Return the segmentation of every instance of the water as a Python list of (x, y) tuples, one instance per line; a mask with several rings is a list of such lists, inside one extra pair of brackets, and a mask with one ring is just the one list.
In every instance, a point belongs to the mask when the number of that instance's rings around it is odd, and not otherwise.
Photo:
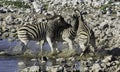
[[(6, 39), (2, 39), (4, 40), (0, 40), (0, 51), (6, 51), (7, 54), (12, 55), (21, 54), (22, 50), (21, 52), (23, 46), (24, 45), (19, 43), (21, 42), (17, 40), (10, 42)], [(32, 52), (34, 54), (38, 53), (39, 51), (40, 53), (40, 47), (37, 43), (37, 41), (30, 41), (27, 46)], [(57, 45), (58, 50), (62, 51), (61, 50), (68, 47), (68, 45), (66, 44), (62, 44), (62, 42), (58, 42)], [(48, 43), (45, 43), (43, 47), (43, 51), (49, 51), (50, 53), (51, 49)], [(16, 47), (17, 47), (17, 48), (16, 49)], [(17, 50), (17, 51), (16, 52), (16, 50)]]
[(19, 59), (18, 58), (12, 57), (6, 57), (0, 56), (0, 72), (17, 72), (18, 68), (17, 63), (18, 65)]
[[(19, 70), (18, 66), (18, 62), (22, 61), (26, 63), (24, 64), (28, 63), (29, 59), (25, 58), (24, 60), (24, 58), (9, 56), (2, 56), (0, 54), (0, 72), (18, 72), (18, 68)], [(9, 51), (5, 54), (9, 53), (7, 54), (10, 55), (12, 53), (13, 55), (13, 52), (16, 56), (15, 51), (16, 50), (9, 49), (12, 48), (14, 49), (15, 46), (19, 44), (19, 41), (17, 41), (9, 42), (9, 41), (5, 39), (6, 40), (0, 40), (0, 51), (4, 51), (8, 50)], [(32, 54), (37, 53), (37, 50), (39, 52), (38, 48), (39, 50), (39, 45), (36, 44), (36, 42), (32, 41), (28, 44), (28, 48), (30, 48), (34, 53)], [(63, 45), (62, 43), (58, 43), (58, 47), (60, 51), (61, 50), (64, 48), (67, 48), (67, 45)], [(50, 51), (50, 48), (48, 44), (47, 43), (43, 46), (43, 50), (48, 51)], [(19, 48), (17, 52), (21, 52), (19, 50)], [(75, 65), (78, 66), (77, 64)], [(80, 67), (76, 67), (78, 68)]]

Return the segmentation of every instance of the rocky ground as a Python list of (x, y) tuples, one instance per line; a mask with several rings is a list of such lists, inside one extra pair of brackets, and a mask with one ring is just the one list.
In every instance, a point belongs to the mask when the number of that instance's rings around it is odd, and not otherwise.
[[(37, 1), (31, 0), (25, 0), (21, 1), (17, 0), (1, 0), (0, 3), (0, 39), (7, 39), (11, 42), (17, 39), (18, 41), (16, 31), (17, 33), (17, 29), (23, 25), (29, 24), (33, 24), (41, 22), (46, 16), (50, 14), (53, 15), (56, 13), (56, 14), (60, 14), (64, 17), (71, 14), (72, 10), (77, 8), (85, 13), (84, 18), (88, 25), (89, 26), (91, 27), (95, 34), (97, 47), (98, 48), (100, 49), (98, 55), (94, 56), (90, 53), (86, 53), (81, 59), (79, 56), (72, 56), (66, 55), (66, 53), (62, 55), (49, 57), (45, 57), (41, 58), (41, 57), (32, 58), (29, 63), (20, 62), (19, 61), (18, 66), (20, 66), (20, 71), (23, 72), (33, 71), (34, 72), (39, 72), (39, 70), (46, 71), (56, 72), (59, 71), (63, 72), (68, 71), (73, 71), (78, 72), (76, 71), (87, 72), (120, 72), (120, 25), (120, 4), (119, 0), (103, 0), (99, 1), (95, 0), (91, 1), (92, 0), (69, 0), (71, 1), (63, 0), (35, 0)], [(29, 55), (24, 55), (27, 56)]]

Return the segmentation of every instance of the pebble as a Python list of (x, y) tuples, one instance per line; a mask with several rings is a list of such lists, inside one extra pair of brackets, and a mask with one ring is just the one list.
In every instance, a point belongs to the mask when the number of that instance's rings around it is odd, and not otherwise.
[(41, 2), (39, 3), (35, 1), (33, 3), (32, 1), (33, 8), (34, 6), (35, 12), (39, 13), (37, 12), (42, 13), (42, 9), (43, 7)]
[[(65, 17), (71, 12), (66, 10), (68, 10), (70, 7), (72, 11), (73, 10), (72, 8), (75, 8), (80, 7), (80, 10), (83, 10), (85, 14), (84, 17), (85, 21), (87, 21), (89, 25), (94, 25), (93, 28), (94, 33), (95, 31), (96, 40), (97, 40), (96, 42), (98, 46), (98, 47), (102, 47), (105, 49), (107, 48), (105, 47), (111, 48), (112, 45), (112, 48), (116, 47), (120, 47), (119, 44), (119, 37), (120, 31), (119, 33), (120, 27), (119, 23), (120, 23), (119, 19), (120, 15), (119, 6), (116, 6), (116, 16), (114, 17), (112, 17), (112, 10), (114, 8), (106, 8), (106, 14), (104, 14), (103, 15), (102, 10), (98, 9), (98, 10), (93, 8), (88, 5), (87, 4), (88, 1), (88, 4), (92, 4), (94, 8), (95, 7), (99, 7), (104, 4), (108, 4), (109, 2), (109, 0), (103, 0), (99, 1), (97, 0), (93, 0), (93, 2), (88, 0), (77, 0), (73, 1), (61, 0), (43, 0), (39, 2), (39, 0), (30, 1), (31, 0), (25, 0), (29, 2), (25, 3), (32, 3), (31, 8), (29, 9), (15, 9), (10, 6), (6, 7), (3, 4), (3, 7), (0, 7), (0, 26), (1, 24), (0, 33), (0, 38), (10, 38), (13, 36), (10, 34), (15, 34), (17, 29), (16, 27), (11, 28), (10, 25), (25, 25), (30, 23), (31, 24), (35, 23), (37, 20), (38, 24), (40, 22), (45, 22), (43, 18), (45, 17), (39, 18), (39, 15), (43, 14), (46, 15), (50, 15), (54, 16), (56, 14), (64, 14)], [(21, 72), (27, 72), (32, 71), (39, 72), (41, 67), (41, 70), (45, 71), (47, 70), (51, 70), (52, 72), (57, 71), (62, 71), (64, 67), (64, 71), (70, 71), (72, 70), (77, 71), (81, 69), (83, 66), (83, 71), (80, 72), (82, 72), (86, 71), (87, 72), (91, 71), (96, 72), (102, 71), (103, 72), (107, 70), (113, 68), (109, 66), (115, 66), (120, 64), (120, 63), (118, 60), (112, 61), (112, 55), (105, 56), (104, 52), (104, 51), (99, 52), (103, 54), (100, 54), (105, 57), (99, 61), (98, 60), (97, 62), (98, 58), (95, 62), (93, 57), (89, 58), (87, 58), (87, 60), (82, 63), (82, 61), (76, 63), (76, 59), (73, 57), (68, 58), (68, 62), (65, 58), (57, 58), (56, 61), (57, 63), (62, 65), (55, 65), (50, 61), (46, 61), (40, 62), (40, 64), (35, 64), (38, 63), (37, 60), (38, 59), (31, 59), (31, 66), (27, 67), (25, 63), (24, 62), (20, 62), (19, 61), (18, 66), (22, 68)], [(15, 55), (21, 53), (22, 51), (22, 47), (24, 46), (19, 45), (14, 48), (10, 50), (10, 53), (15, 54)], [(35, 15), (36, 18), (35, 19), (32, 15), (33, 12), (35, 14), (33, 10), (38, 13), (42, 13), (40, 14), (38, 14), (38, 19)], [(46, 3), (49, 2), (48, 6), (49, 10), (44, 10), (44, 3), (48, 4)], [(87, 17), (92, 13), (92, 18), (87, 19)], [(82, 6), (82, 3), (80, 6), (79, 2), (85, 2)], [(4, 16), (8, 11), (9, 13), (8, 15), (4, 17)], [(114, 5), (119, 5), (119, 2), (118, 2)], [(4, 54), (4, 52), (0, 52), (0, 54)], [(31, 16), (26, 13), (31, 13)], [(18, 18), (16, 15), (13, 14), (18, 14)], [(106, 44), (107, 41), (110, 44)], [(65, 9), (67, 12), (63, 11)], [(101, 46), (100, 43), (100, 42), (102, 42)], [(115, 42), (112, 42), (113, 40)], [(118, 70), (120, 70), (119, 67)], [(110, 25), (110, 29), (109, 27)], [(110, 40), (111, 42), (109, 42)], [(47, 21), (46, 22), (47, 24)]]
[(99, 72), (101, 68), (99, 64), (97, 63), (95, 64), (93, 64), (92, 69), (93, 72)]
[(40, 72), (40, 67), (38, 66), (32, 66), (29, 68), (29, 72)]
[(6, 13), (8, 10), (6, 8), (2, 7), (0, 9), (0, 13)]
[(17, 32), (16, 28), (12, 28), (14, 29), (11, 29), (12, 34), (13, 33)]
[(112, 55), (105, 57), (106, 58), (103, 60), (101, 61), (105, 63), (111, 61), (112, 57)]
[(8, 32), (4, 32), (1, 37), (1, 38), (5, 39), (9, 37), (9, 33)]
[(7, 25), (11, 25), (15, 23), (14, 22), (15, 17), (12, 15), (8, 15), (5, 19), (5, 21)]
[(120, 11), (117, 11), (117, 16), (120, 17)]
[(18, 65), (19, 69), (24, 69), (26, 66), (24, 62), (22, 61), (17, 63), (19, 64)]
[(62, 67), (59, 65), (54, 65), (56, 66), (52, 66), (47, 69), (47, 71), (54, 72), (56, 72), (61, 71), (59, 72), (63, 71), (63, 67)]
[(21, 24), (23, 23), (23, 19), (21, 18), (17, 18), (14, 20), (16, 25)]
[(105, 68), (106, 70), (106, 63), (102, 63), (100, 64), (101, 68)]

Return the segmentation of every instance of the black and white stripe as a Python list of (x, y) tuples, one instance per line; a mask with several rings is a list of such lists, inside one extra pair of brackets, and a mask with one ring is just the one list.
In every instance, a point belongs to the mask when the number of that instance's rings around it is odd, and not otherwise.
[[(86, 23), (83, 18), (82, 12), (80, 12), (79, 23), (79, 25), (76, 38), (75, 39), (76, 42), (78, 42), (83, 51), (84, 52), (89, 45), (90, 44), (95, 48), (96, 47), (95, 44), (96, 46), (95, 41), (95, 36), (93, 30), (92, 32), (92, 28), (91, 30), (90, 28)], [(83, 54), (82, 52), (81, 57)]]
[(64, 18), (61, 17), (63, 16), (58, 15), (54, 16), (50, 18), (46, 19), (49, 21), (47, 23), (43, 23), (31, 25), (27, 25), (23, 26), (22, 27), (18, 29), (18, 37), (26, 46), (30, 40), (40, 41), (41, 43), (41, 49), (44, 42), (45, 41), (47, 41), (49, 44), (51, 48), (52, 53), (53, 51), (53, 47), (54, 37), (56, 37), (55, 33), (56, 34), (59, 34), (59, 28), (61, 28), (61, 31), (64, 27), (68, 27), (69, 24), (66, 25), (66, 21), (65, 23)]
[[(28, 44), (30, 40), (38, 41), (42, 42), (43, 41), (46, 39), (46, 34), (48, 29), (47, 24), (43, 23), (39, 23), (41, 24), (29, 25), (22, 26), (21, 28), (19, 28), (17, 32), (18, 32), (18, 37), (21, 41), (22, 42), (25, 44), (26, 47), (27, 45)], [(43, 42), (43, 43), (44, 43), (45, 42)], [(41, 45), (41, 47), (42, 47), (42, 46)]]
[(71, 48), (69, 49), (73, 49), (73, 42), (76, 36), (79, 24), (79, 18), (75, 13), (71, 18), (71, 26), (63, 30), (62, 35), (62, 39), (67, 42), (68, 42), (69, 47)]
[[(51, 30), (53, 31), (49, 33), (53, 33), (52, 41), (53, 40), (55, 44), (55, 41), (63, 41), (61, 42), (66, 41), (68, 43), (70, 50), (73, 49), (73, 40), (75, 39), (77, 31), (79, 25), (79, 21), (78, 18), (79, 18), (76, 14), (75, 12), (72, 17), (71, 15), (70, 18), (69, 16), (71, 23), (71, 25), (64, 21), (65, 22), (60, 22), (60, 24), (65, 25), (67, 26), (60, 26), (62, 27), (58, 26), (60, 27), (56, 26), (54, 27), (57, 27), (53, 30)], [(52, 29), (53, 29), (53, 28), (52, 27)]]

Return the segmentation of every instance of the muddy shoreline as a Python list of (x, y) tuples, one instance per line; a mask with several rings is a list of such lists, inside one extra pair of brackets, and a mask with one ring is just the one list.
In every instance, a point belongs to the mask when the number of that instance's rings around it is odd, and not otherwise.
[[(81, 10), (85, 13), (84, 18), (90, 28), (94, 31), (96, 40), (97, 48), (100, 48), (99, 53), (95, 56), (91, 53), (89, 52), (85, 54), (81, 59), (78, 55), (74, 55), (75, 52), (76, 54), (76, 50), (72, 53), (74, 54), (69, 56), (69, 54), (67, 50), (60, 55), (62, 56), (55, 56), (55, 55), (51, 57), (44, 55), (42, 60), (42, 57), (40, 57), (34, 58), (34, 54), (36, 56), (33, 51), (35, 51), (36, 54), (38, 50), (39, 48), (40, 47), (35, 45), (37, 43), (32, 43), (30, 44), (34, 44), (33, 48), (25, 52), (27, 53), (22, 57), (26, 57), (32, 55), (33, 55), (29, 63), (33, 63), (29, 65), (30, 64), (22, 62), (18, 62), (19, 67), (20, 66), (24, 66), (20, 69), (20, 72), (24, 72), (35, 70), (33, 71), (39, 72), (40, 70), (45, 71), (52, 71), (52, 72), (60, 71), (62, 72), (68, 71), (95, 72), (119, 72), (120, 70), (120, 53), (119, 55), (120, 49), (120, 2), (116, 0), (110, 1), (112, 0), (106, 0), (99, 1), (95, 0), (91, 1), (81, 0), (70, 1), (64, 0), (37, 0), (33, 2), (32, 1), (32, 0), (25, 1), (24, 0), (22, 4), (26, 4), (27, 6), (24, 5), (22, 6), (18, 4), (22, 2), (7, 1), (1, 0), (0, 3), (0, 40), (0, 48), (2, 55), (6, 54), (7, 55), (13, 55), (22, 54), (22, 47), (23, 46), (19, 45), (19, 41), (17, 37), (17, 29), (23, 25), (29, 24), (33, 24), (38, 23), (43, 21), (41, 20), (46, 18), (48, 14), (54, 15), (54, 12), (63, 16), (64, 17), (71, 14), (74, 8)], [(46, 44), (44, 48), (49, 48)], [(46, 53), (48, 52), (45, 49)], [(8, 41), (3, 41), (6, 40)], [(54, 63), (55, 60), (55, 65)]]

